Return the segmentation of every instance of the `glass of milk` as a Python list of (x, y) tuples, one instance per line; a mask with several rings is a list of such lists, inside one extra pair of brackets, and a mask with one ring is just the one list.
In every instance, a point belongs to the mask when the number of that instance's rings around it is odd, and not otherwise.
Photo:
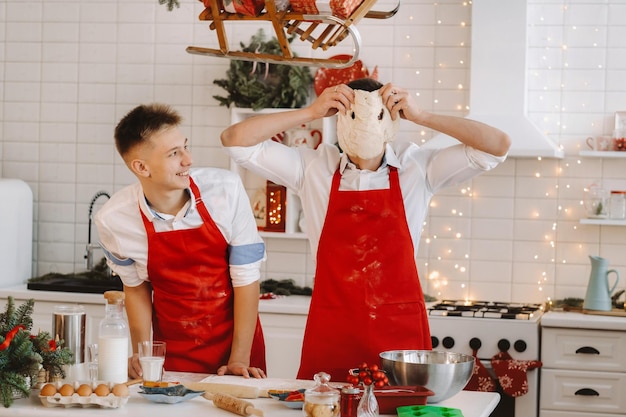
[(157, 382), (161, 381), (163, 373), (163, 368), (166, 351), (166, 342), (162, 341), (143, 341), (138, 343), (138, 353), (143, 375), (142, 377), (144, 382)]

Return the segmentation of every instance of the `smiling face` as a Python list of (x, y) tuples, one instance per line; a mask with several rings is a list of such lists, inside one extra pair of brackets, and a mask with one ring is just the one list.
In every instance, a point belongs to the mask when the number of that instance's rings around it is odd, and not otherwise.
[(340, 147), (350, 156), (355, 156), (362, 159), (371, 159), (383, 154), (385, 142), (393, 141), (397, 132), (399, 120), (393, 121), (388, 110), (384, 105), (378, 91), (370, 92), (356, 89), (355, 94), (355, 103), (347, 114), (339, 114), (337, 121), (337, 134)]
[(167, 193), (171, 191), (184, 190), (190, 186), (189, 171), (192, 164), (192, 158), (188, 148), (188, 140), (182, 133), (179, 128), (175, 127), (166, 127), (152, 134), (148, 140), (138, 145), (131, 151), (132, 157), (130, 164), (131, 168), (139, 178), (146, 192), (150, 191), (162, 193)]

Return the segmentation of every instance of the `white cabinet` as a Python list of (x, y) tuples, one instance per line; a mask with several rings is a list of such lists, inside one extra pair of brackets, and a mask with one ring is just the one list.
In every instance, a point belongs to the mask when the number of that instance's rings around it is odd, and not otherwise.
[(268, 377), (295, 379), (299, 368), (300, 362), (301, 352), (307, 315), (287, 314), (261, 313), (260, 318), (264, 333), (266, 349), (267, 373)]
[[(279, 232), (261, 232), (262, 237), (275, 237), (298, 238), (305, 239), (306, 235), (302, 233), (298, 225), (299, 221), (301, 205), (300, 201), (293, 191), (288, 189), (286, 197), (286, 222), (285, 233)], [(231, 160), (231, 169), (239, 174), (253, 206), (259, 189), (264, 189), (266, 183), (266, 179), (260, 177), (238, 166)], [(320, 131), (322, 141), (326, 143), (336, 143), (336, 117), (333, 116), (313, 121), (307, 127), (308, 129)], [(294, 109), (264, 109), (256, 111), (250, 108), (233, 108), (231, 111), (231, 124), (233, 124), (254, 116), (262, 114), (282, 112), (293, 110)], [(284, 131), (280, 136), (284, 136)]]
[[(85, 309), (86, 315), (85, 344), (97, 343), (99, 322), (104, 318), (105, 312), (104, 298), (100, 304), (68, 301), (54, 301), (40, 300), (35, 297), (30, 298), (35, 298), (34, 309), (32, 317), (33, 321), (32, 333), (36, 333), (39, 331), (44, 331), (52, 333), (53, 317), (54, 308), (58, 305), (82, 305)], [(16, 308), (26, 302), (29, 298), (19, 296), (13, 296)], [(3, 312), (6, 307), (7, 298), (2, 297), (0, 300), (0, 304)]]
[(541, 359), (543, 364), (541, 374), (540, 417), (567, 416), (593, 417), (623, 415), (626, 408), (626, 398), (623, 387), (626, 386), (626, 331), (547, 327), (542, 327)]

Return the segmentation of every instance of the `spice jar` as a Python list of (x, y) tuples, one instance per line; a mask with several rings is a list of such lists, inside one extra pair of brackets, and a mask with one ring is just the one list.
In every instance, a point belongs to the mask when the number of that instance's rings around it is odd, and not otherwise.
[(619, 220), (626, 219), (626, 191), (611, 191), (610, 202), (610, 209), (609, 211), (611, 219), (617, 219)]
[(356, 417), (358, 405), (361, 397), (360, 391), (359, 387), (350, 386), (342, 388), (341, 392), (341, 396), (340, 409), (341, 417)]
[(306, 390), (303, 408), (303, 415), (306, 417), (339, 417), (340, 407), (339, 401), (340, 395), (338, 390), (333, 388), (328, 384), (330, 380), (330, 375), (321, 371), (314, 376), (317, 385)]

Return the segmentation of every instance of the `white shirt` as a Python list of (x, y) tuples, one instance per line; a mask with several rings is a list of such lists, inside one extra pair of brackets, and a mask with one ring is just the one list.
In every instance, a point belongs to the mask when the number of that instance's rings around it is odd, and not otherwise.
[[(155, 212), (148, 204), (139, 182), (126, 187), (113, 195), (96, 214), (94, 219), (97, 227), (101, 244), (107, 256), (107, 264), (118, 274), (125, 285), (136, 286), (149, 279), (147, 268), (148, 248), (146, 231), (138, 207), (154, 226), (156, 232), (196, 228), (203, 223), (196, 206), (195, 199), (191, 198), (183, 208), (174, 216)], [(247, 285), (259, 279), (261, 262), (265, 259), (265, 246), (258, 232), (247, 195), (238, 175), (226, 170), (214, 168), (191, 169), (191, 176), (198, 187), (208, 212), (229, 245), (229, 267), (232, 283), (234, 287)], [(187, 190), (192, 195), (191, 189)]]
[(441, 149), (426, 149), (407, 141), (395, 141), (387, 144), (382, 165), (377, 171), (360, 170), (334, 145), (322, 144), (315, 150), (304, 147), (288, 147), (269, 140), (254, 146), (225, 148), (235, 162), (261, 176), (291, 189), (300, 197), (312, 253), (315, 257), (328, 206), (332, 178), (338, 166), (342, 175), (339, 190), (359, 190), (382, 189), (389, 187), (388, 166), (397, 167), (407, 220), (414, 246), (415, 256), (417, 256), (418, 245), (429, 202), (432, 197), (439, 189), (465, 181), (495, 167), (507, 157), (498, 157), (461, 144)]

